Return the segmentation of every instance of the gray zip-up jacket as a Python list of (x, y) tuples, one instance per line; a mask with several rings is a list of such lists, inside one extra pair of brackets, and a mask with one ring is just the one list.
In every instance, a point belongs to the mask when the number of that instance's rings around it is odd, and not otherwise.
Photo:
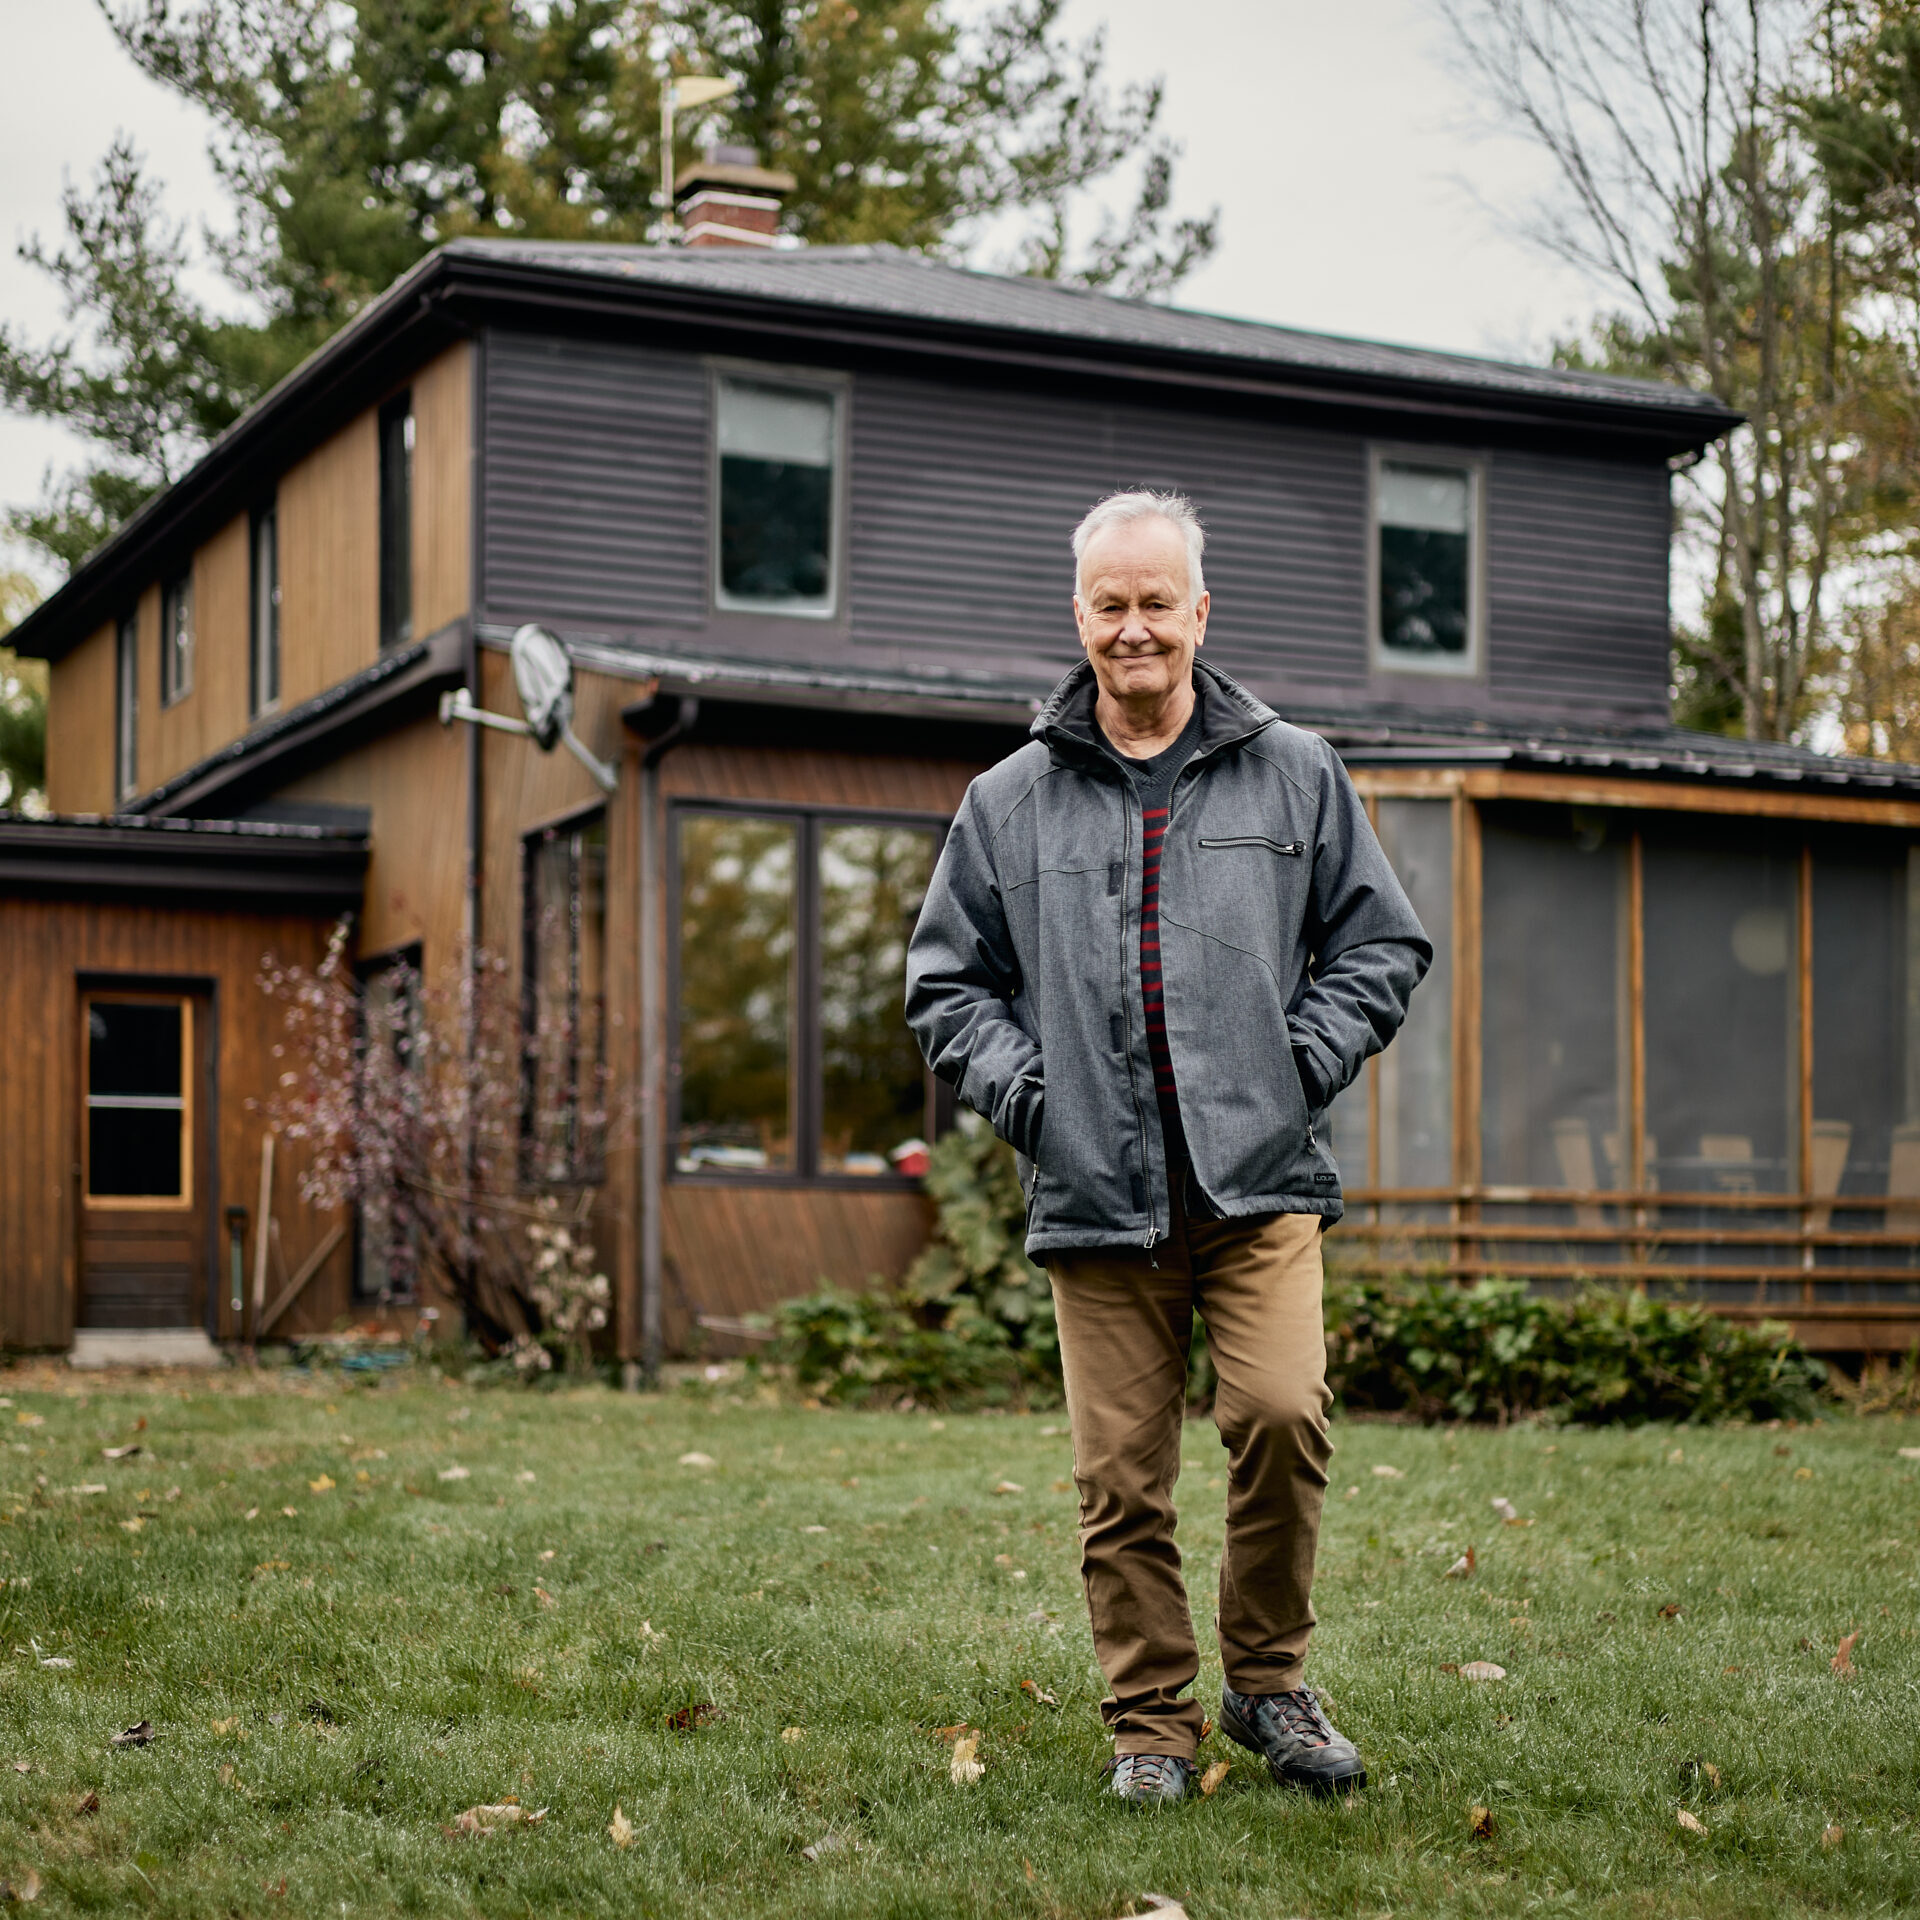
[[(1031, 726), (1032, 741), (972, 783), (950, 831), (909, 948), (905, 1013), (932, 1070), (1016, 1149), (1029, 1201), (1027, 1251), (1037, 1259), (1052, 1249), (1155, 1244), (1169, 1228), (1166, 1149), (1154, 1091), (1137, 960), (1142, 894), (1142, 817), (1135, 785), (1101, 739), (1094, 717), (1096, 682), (1086, 661), (1064, 677)], [(1226, 675), (1195, 659), (1201, 742), (1172, 791), (1159, 894), (1165, 1021), (1194, 1181), (1220, 1217), (1342, 1210), (1337, 1167), (1319, 1128), (1327, 1105), (1395, 1034), (1433, 950), (1379, 845), (1343, 766), (1324, 740), (1288, 725)]]

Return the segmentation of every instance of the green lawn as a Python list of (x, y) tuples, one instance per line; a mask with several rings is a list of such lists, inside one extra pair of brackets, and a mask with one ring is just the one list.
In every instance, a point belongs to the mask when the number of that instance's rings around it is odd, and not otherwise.
[[(1217, 1735), (1202, 1752), (1233, 1767), (1212, 1799), (1142, 1817), (1098, 1797), (1100, 1691), (1077, 1585), (1068, 1444), (1060, 1416), (852, 1415), (682, 1392), (665, 1398), (230, 1378), (88, 1387), (46, 1368), (8, 1373), (0, 1499), (0, 1778), (7, 1782), (0, 1876), (40, 1876), (39, 1910), (177, 1914), (1122, 1915), (1151, 1891), (1184, 1899), (1193, 1918), (1355, 1914), (1760, 1915), (1920, 1911), (1920, 1651), (1916, 1591), (1920, 1423), (1837, 1420), (1806, 1431), (1449, 1432), (1342, 1423), (1323, 1545), (1314, 1676), (1366, 1756), (1374, 1784), (1350, 1805), (1286, 1796)], [(1221, 1529), (1220, 1448), (1204, 1422), (1188, 1428), (1184, 1543), (1205, 1627)], [(515, 1796), (543, 1822), (482, 1837), (449, 1833), (462, 1809)], [(937, 1728), (979, 1728), (984, 1777), (957, 1787)], [(1505, 1681), (1478, 1685), (1444, 1669), (1482, 1659), (1507, 1667)], [(110, 1735), (146, 1718), (152, 1745), (112, 1751)], [(1829, 1670), (1840, 1637), (1857, 1631), (1851, 1679)], [(669, 1717), (708, 1702), (721, 1711), (690, 1732)], [(624, 1851), (607, 1834), (616, 1803), (634, 1827)], [(830, 1833), (849, 1843), (812, 1862), (801, 1851)], [(1492, 1498), (1508, 1497), (1528, 1524), (1502, 1525)], [(1472, 1837), (1473, 1808), (1491, 1809), (1492, 1839)], [(1478, 1570), (1442, 1577), (1469, 1544)]]

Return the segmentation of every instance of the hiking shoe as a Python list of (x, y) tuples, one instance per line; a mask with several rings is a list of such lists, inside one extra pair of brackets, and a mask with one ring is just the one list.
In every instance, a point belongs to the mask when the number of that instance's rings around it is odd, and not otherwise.
[(1223, 1687), (1221, 1730), (1233, 1741), (1265, 1758), (1276, 1783), (1327, 1793), (1366, 1785), (1365, 1767), (1353, 1744), (1332, 1727), (1312, 1690), (1304, 1686), (1276, 1696), (1245, 1695)]
[(1143, 1753), (1114, 1756), (1102, 1769), (1110, 1776), (1107, 1791), (1132, 1805), (1142, 1807), (1175, 1804), (1185, 1797), (1195, 1771), (1194, 1762), (1172, 1755)]

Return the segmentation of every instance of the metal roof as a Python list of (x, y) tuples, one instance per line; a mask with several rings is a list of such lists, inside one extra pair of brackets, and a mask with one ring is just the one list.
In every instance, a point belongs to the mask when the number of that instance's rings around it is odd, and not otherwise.
[(512, 263), (554, 274), (822, 308), (864, 315), (996, 330), (1132, 350), (1230, 360), (1327, 375), (1428, 383), (1482, 394), (1564, 401), (1600, 401), (1653, 409), (1713, 437), (1739, 418), (1709, 396), (1664, 383), (1514, 363), (1325, 334), (1083, 289), (1041, 279), (964, 267), (884, 244), (782, 249), (691, 249), (491, 238), (456, 240), (442, 250), (454, 260)]

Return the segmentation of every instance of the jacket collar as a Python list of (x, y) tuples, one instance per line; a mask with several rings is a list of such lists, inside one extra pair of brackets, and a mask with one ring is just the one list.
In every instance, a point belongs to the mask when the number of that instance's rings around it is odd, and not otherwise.
[[(1115, 765), (1094, 718), (1097, 686), (1091, 663), (1083, 658), (1062, 678), (1029, 727), (1030, 736), (1046, 744), (1056, 759), (1084, 767), (1111, 768)], [(1279, 716), (1230, 677), (1196, 655), (1193, 665), (1193, 683), (1201, 714), (1201, 733), (1196, 759), (1240, 742), (1272, 724)]]

